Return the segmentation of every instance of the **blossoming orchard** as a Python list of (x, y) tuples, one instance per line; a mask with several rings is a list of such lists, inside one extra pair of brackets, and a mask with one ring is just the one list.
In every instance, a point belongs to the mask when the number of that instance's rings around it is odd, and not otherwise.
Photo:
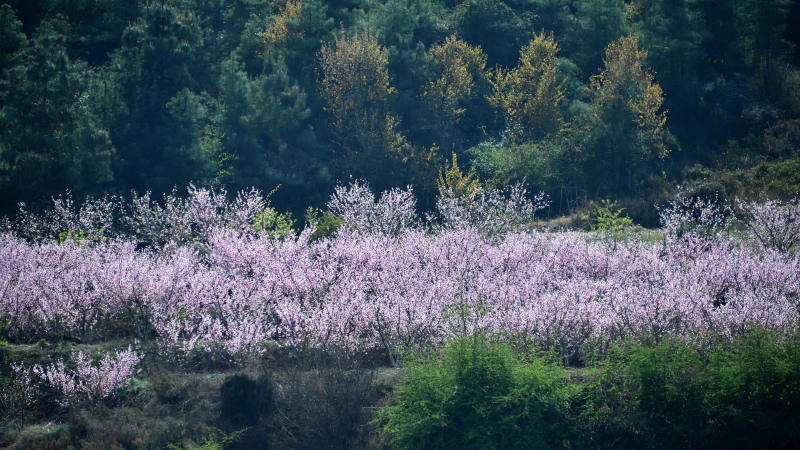
[[(78, 208), (69, 197), (56, 199), (53, 210), (41, 216), (22, 211), (16, 223), (6, 223), (0, 241), (0, 313), (12, 343), (33, 343), (42, 339), (89, 344), (121, 339), (157, 345), (158, 352), (146, 357), (183, 358), (198, 352), (233, 361), (263, 353), (271, 342), (298, 352), (311, 348), (382, 352), (393, 365), (401, 365), (407, 351), (437, 349), (453, 339), (480, 331), (493, 339), (510, 340), (557, 351), (562, 358), (579, 358), (588, 343), (608, 342), (641, 335), (658, 339), (671, 335), (693, 340), (735, 336), (752, 327), (794, 329), (800, 313), (800, 258), (794, 247), (800, 235), (798, 202), (758, 204), (741, 200), (733, 210), (710, 200), (678, 198), (660, 211), (664, 233), (654, 240), (632, 236), (619, 244), (582, 232), (536, 232), (529, 225), (547, 202), (540, 196), (531, 200), (519, 185), (504, 194), (486, 187), (466, 197), (442, 194), (435, 214), (419, 218), (412, 189), (386, 192), (378, 198), (362, 183), (336, 189), (327, 207), (344, 221), (335, 233), (320, 233), (314, 220), (298, 234), (276, 230), (276, 214), (258, 191), (242, 192), (231, 202), (224, 192), (190, 188), (188, 197), (167, 196), (158, 204), (145, 195), (126, 202), (114, 198), (90, 200)], [(129, 382), (144, 354), (131, 347), (92, 363), (82, 352), (45, 366), (13, 367), (19, 380), (38, 378), (59, 391), (64, 402), (79, 398), (96, 401)], [(13, 382), (3, 396), (25, 395)], [(730, 233), (732, 218), (745, 225)]]

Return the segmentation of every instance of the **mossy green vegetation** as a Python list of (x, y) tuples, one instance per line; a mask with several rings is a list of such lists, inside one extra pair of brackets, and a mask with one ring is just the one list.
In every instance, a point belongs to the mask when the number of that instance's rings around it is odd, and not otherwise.
[(605, 359), (591, 364), (592, 369), (583, 388), (578, 411), (587, 446), (595, 448), (788, 448), (796, 448), (800, 443), (800, 405), (800, 380), (797, 376), (800, 365), (800, 339), (796, 336), (759, 329), (753, 329), (732, 340), (720, 340), (715, 342), (691, 343), (672, 338), (649, 344), (633, 341), (613, 348)]

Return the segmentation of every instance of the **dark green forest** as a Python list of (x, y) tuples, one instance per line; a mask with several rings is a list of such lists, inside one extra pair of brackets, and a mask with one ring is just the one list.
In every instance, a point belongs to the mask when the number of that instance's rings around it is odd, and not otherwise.
[(189, 184), (237, 191), (252, 185), (272, 194), (273, 206), (301, 217), (307, 206), (323, 206), (336, 184), (363, 178), (376, 190), (412, 185), (422, 209), (432, 206), (447, 169), (473, 173), (484, 183), (502, 186), (524, 179), (530, 192), (545, 191), (552, 199), (549, 215), (565, 214), (595, 199), (619, 199), (637, 222), (647, 225), (654, 216), (652, 205), (671, 196), (676, 185), (740, 196), (793, 197), (800, 186), (800, 67), (800, 5), (789, 0), (264, 0), (10, 0), (0, 6), (0, 213), (14, 213), (20, 201), (34, 207), (69, 189), (76, 198), (150, 191), (157, 196)]

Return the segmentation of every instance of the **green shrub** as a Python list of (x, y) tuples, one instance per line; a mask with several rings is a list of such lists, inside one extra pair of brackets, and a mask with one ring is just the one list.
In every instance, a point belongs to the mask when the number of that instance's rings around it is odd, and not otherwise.
[(626, 215), (623, 215), (624, 208), (617, 207), (617, 201), (611, 201), (607, 199), (602, 201), (598, 204), (594, 204), (591, 212), (582, 217), (582, 219), (590, 221), (592, 230), (596, 231), (610, 240), (615, 244), (626, 236), (634, 225), (633, 221)]
[(728, 345), (717, 348), (711, 355), (705, 379), (705, 400), (709, 424), (708, 440), (715, 443), (714, 448), (764, 448), (779, 449), (800, 448), (800, 336), (783, 336), (779, 333), (756, 329)]
[(614, 233), (633, 227), (633, 223), (631, 219), (623, 214), (624, 209), (617, 206), (617, 201), (611, 201), (606, 199), (600, 201), (599, 205), (594, 205), (593, 210), (583, 218), (590, 221), (592, 225), (592, 229), (596, 231)]
[(700, 375), (703, 364), (700, 356), (695, 350), (678, 339), (668, 338), (654, 345), (642, 345), (636, 342), (631, 342), (610, 348), (606, 359), (595, 367), (595, 375), (583, 391), (581, 421), (585, 428), (585, 446), (597, 448), (692, 448), (697, 446), (701, 439), (700, 430), (704, 422)]
[(455, 449), (478, 448), (484, 449), (503, 448), (562, 448), (571, 431), (569, 403), (573, 390), (566, 371), (555, 363), (539, 358), (522, 359), (515, 356), (507, 345), (491, 344), (478, 335), (455, 341), (445, 349), (440, 359), (431, 358), (409, 363), (405, 376), (397, 388), (393, 403), (380, 410), (377, 421), (386, 440), (398, 448)]
[(788, 337), (784, 334), (756, 329), (731, 341), (720, 341), (711, 346), (707, 344), (689, 344), (677, 338), (670, 338), (648, 345), (630, 342), (611, 349), (603, 362), (596, 365), (592, 380), (582, 389), (580, 427), (583, 431), (583, 447), (600, 448), (701, 448), (705, 449), (800, 448), (800, 337)]
[(344, 223), (344, 219), (330, 212), (326, 212), (320, 215), (319, 211), (309, 207), (305, 218), (315, 225), (314, 231), (309, 237), (309, 242), (313, 243), (326, 238), (332, 238)]
[(295, 220), (291, 218), (291, 213), (279, 213), (271, 207), (251, 217), (253, 229), (256, 233), (266, 232), (269, 237), (274, 240), (283, 240), (290, 236), (294, 236), (294, 231), (293, 227)]
[(172, 444), (168, 446), (168, 450), (222, 450), (231, 445), (237, 443), (242, 439), (249, 429), (248, 427), (244, 429), (235, 431), (229, 435), (219, 432), (222, 436), (219, 440), (216, 436), (204, 437), (201, 444), (189, 444), (185, 446)]

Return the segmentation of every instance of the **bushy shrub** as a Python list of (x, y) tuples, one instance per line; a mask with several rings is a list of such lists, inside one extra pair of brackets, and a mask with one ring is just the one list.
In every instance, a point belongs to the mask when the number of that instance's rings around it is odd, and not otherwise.
[(569, 438), (570, 418), (569, 400), (573, 393), (569, 379), (564, 369), (541, 358), (524, 359), (515, 356), (507, 345), (490, 343), (479, 334), (454, 341), (444, 349), (441, 359), (432, 358), (410, 363), (405, 375), (397, 388), (394, 402), (380, 411), (378, 419), (382, 433), (389, 443), (399, 448), (455, 449), (476, 448), (562, 448), (565, 440)]
[(581, 219), (590, 221), (592, 230), (599, 232), (605, 238), (610, 240), (615, 244), (627, 234), (634, 225), (633, 221), (627, 215), (622, 214), (625, 209), (617, 206), (618, 201), (613, 201), (606, 199), (597, 204), (593, 204), (592, 210)]
[(581, 421), (584, 428), (584, 446), (596, 448), (690, 448), (697, 446), (701, 439), (700, 429), (703, 425), (702, 398), (698, 376), (702, 369), (701, 359), (695, 351), (678, 338), (668, 338), (655, 345), (642, 345), (634, 341), (612, 347), (609, 351), (606, 359), (595, 367), (596, 372), (582, 394), (582, 408)]
[(314, 243), (323, 239), (328, 239), (333, 238), (340, 228), (344, 223), (344, 219), (340, 216), (336, 215), (331, 212), (320, 213), (319, 211), (312, 208), (309, 208), (305, 217), (314, 228), (314, 230), (308, 238), (309, 243)]
[(708, 440), (713, 448), (738, 449), (764, 448), (779, 449), (800, 448), (800, 335), (788, 336), (755, 328), (739, 339), (718, 348), (712, 353), (704, 379), (705, 401), (709, 425)]
[(347, 355), (336, 355), (332, 351), (328, 360), (316, 362), (309, 367), (303, 368), (298, 366), (288, 369), (279, 379), (280, 390), (276, 394), (277, 411), (274, 424), (280, 431), (277, 437), (277, 446), (283, 448), (316, 449), (349, 449), (362, 447), (368, 431), (363, 427), (368, 421), (367, 410), (377, 404), (379, 396), (373, 387), (374, 372), (361, 367)]
[(707, 449), (800, 448), (800, 359), (800, 338), (755, 329), (733, 340), (710, 343), (692, 343), (673, 337), (648, 345), (631, 342), (618, 346), (608, 353), (606, 360), (597, 366), (592, 381), (588, 383), (581, 396), (582, 412), (580, 419), (583, 431), (583, 446), (595, 448), (672, 448), (676, 449), (693, 448)]

